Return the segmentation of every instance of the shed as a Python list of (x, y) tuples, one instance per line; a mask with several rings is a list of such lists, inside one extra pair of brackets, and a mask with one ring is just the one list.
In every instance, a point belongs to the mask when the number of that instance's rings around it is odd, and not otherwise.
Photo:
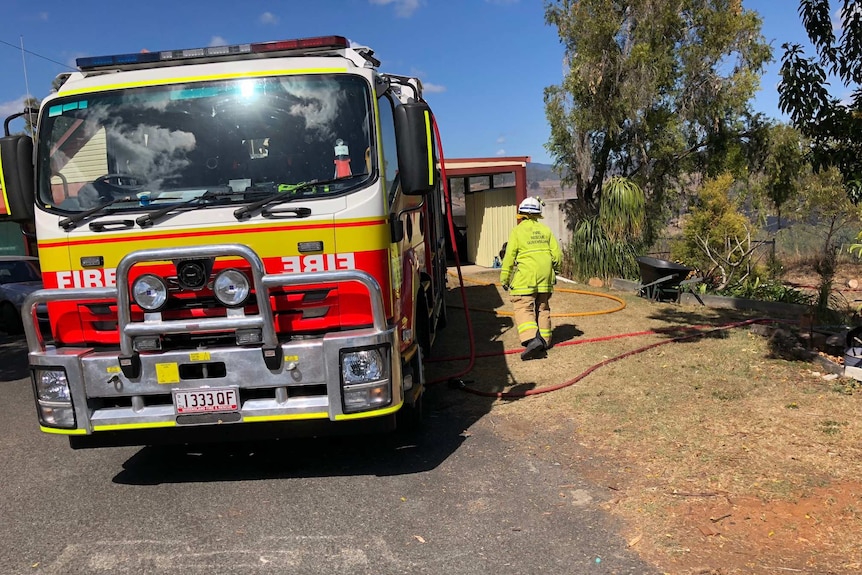
[[(529, 156), (514, 157), (446, 159), (443, 165), (450, 189), (456, 188), (463, 191), (463, 204), (456, 202), (453, 191), (452, 215), (457, 227), (466, 237), (466, 255), (459, 252), (462, 263), (472, 263), (490, 268), (516, 222), (517, 206), (527, 195), (526, 165), (530, 160)], [(459, 180), (461, 185), (452, 185)]]

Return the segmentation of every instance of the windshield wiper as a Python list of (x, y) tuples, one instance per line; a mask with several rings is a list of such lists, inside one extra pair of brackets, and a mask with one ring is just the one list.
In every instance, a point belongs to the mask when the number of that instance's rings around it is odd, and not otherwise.
[(161, 209), (151, 212), (139, 217), (134, 221), (142, 228), (148, 228), (175, 212), (187, 207), (190, 207), (219, 196), (228, 195), (232, 192), (230, 188), (226, 186), (207, 190), (201, 195), (181, 203), (176, 204), (172, 204)]
[[(308, 197), (301, 193), (310, 189), (337, 183), (345, 183), (360, 177), (366, 178), (368, 174), (361, 174), (352, 177), (306, 182), (295, 185), (288, 185), (282, 184), (278, 186), (279, 191), (268, 196), (258, 201), (239, 208), (234, 211), (234, 216), (240, 221), (248, 219), (253, 215), (253, 213), (270, 204), (277, 203), (284, 203), (289, 202), (301, 197)], [(295, 214), (299, 217), (306, 217), (310, 214), (310, 210), (297, 209)]]
[(93, 217), (98, 217), (108, 212), (107, 208), (116, 203), (127, 201), (133, 201), (130, 195), (125, 197), (117, 197), (104, 204), (73, 216), (68, 217), (63, 219), (58, 222), (59, 226), (68, 232), (73, 230), (82, 222)]

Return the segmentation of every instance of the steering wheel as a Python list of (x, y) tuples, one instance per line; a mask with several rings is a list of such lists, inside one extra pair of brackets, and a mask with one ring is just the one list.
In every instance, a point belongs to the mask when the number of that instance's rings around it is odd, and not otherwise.
[[(100, 195), (119, 194), (131, 194), (139, 191), (147, 184), (147, 180), (140, 176), (132, 174), (111, 173), (100, 176), (91, 183), (100, 191)], [(124, 181), (129, 182), (135, 183), (124, 183)]]

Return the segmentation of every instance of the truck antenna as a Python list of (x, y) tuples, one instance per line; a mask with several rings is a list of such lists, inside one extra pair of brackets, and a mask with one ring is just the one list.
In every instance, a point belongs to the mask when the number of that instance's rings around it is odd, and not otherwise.
[(20, 37), (20, 43), (24, 76), (26, 94), (26, 98), (31, 98), (31, 94), (30, 92), (27, 71), (26, 66), (25, 51), (24, 47), (23, 34)]

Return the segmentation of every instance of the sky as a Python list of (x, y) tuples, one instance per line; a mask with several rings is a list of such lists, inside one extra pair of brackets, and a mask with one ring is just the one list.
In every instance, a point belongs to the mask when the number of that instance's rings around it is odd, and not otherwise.
[[(19, 110), (27, 93), (41, 99), (48, 94), (54, 76), (73, 70), (77, 57), (199, 47), (340, 34), (375, 51), (383, 72), (420, 77), (425, 87), (425, 95), (438, 121), (445, 157), (529, 156), (533, 162), (553, 163), (545, 147), (550, 133), (543, 102), (543, 89), (563, 81), (563, 50), (555, 28), (544, 22), (544, 1), (538, 0), (146, 0), (139, 2), (95, 0), (70, 4), (60, 0), (2, 0), (2, 23), (0, 27), (0, 120)], [(793, 0), (743, 0), (743, 7), (761, 13), (764, 37), (772, 45), (775, 59), (763, 77), (753, 108), (771, 118), (787, 120), (778, 109), (777, 83), (783, 42), (807, 43)]]

